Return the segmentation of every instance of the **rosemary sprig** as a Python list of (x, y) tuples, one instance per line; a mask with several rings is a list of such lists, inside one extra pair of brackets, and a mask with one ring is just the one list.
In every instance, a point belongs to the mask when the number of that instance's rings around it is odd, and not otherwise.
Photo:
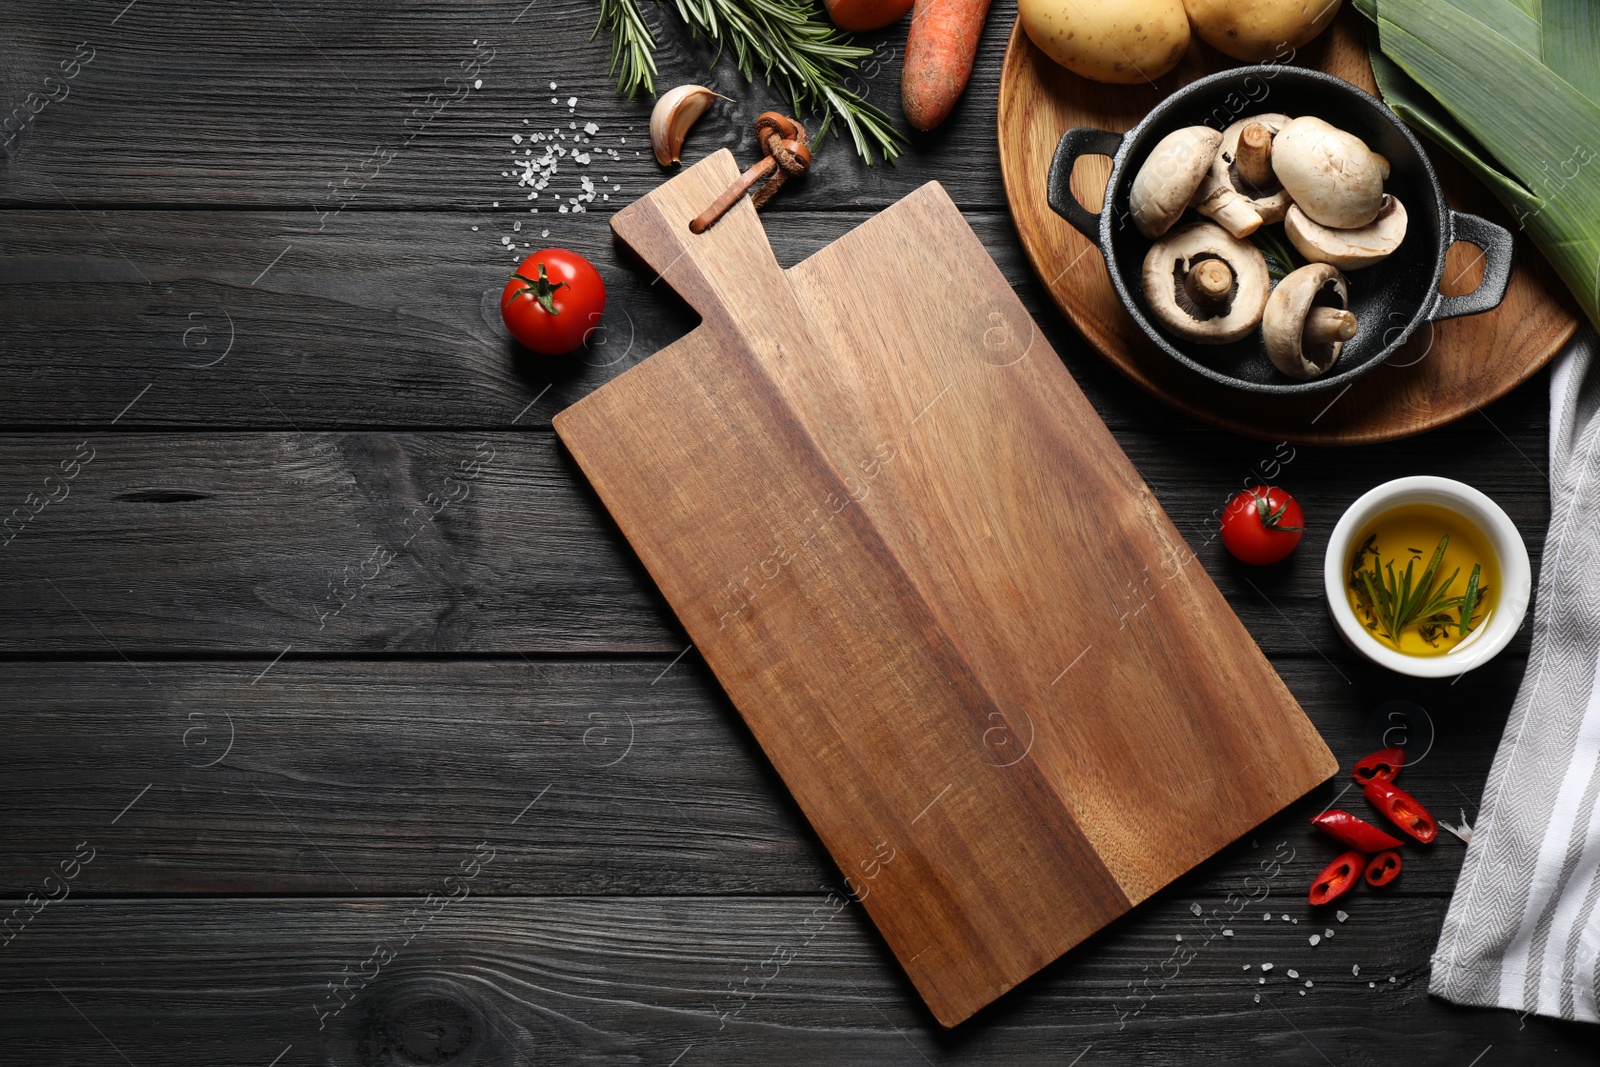
[[(1461, 570), (1457, 567), (1438, 589), (1433, 586), (1449, 541), (1449, 535), (1443, 534), (1420, 578), (1413, 573), (1417, 557), (1407, 562), (1405, 570), (1397, 575), (1393, 561), (1381, 563), (1373, 534), (1358, 549), (1351, 566), (1350, 581), (1368, 630), (1398, 648), (1403, 630), (1413, 627), (1428, 644), (1436, 646), (1454, 624), (1462, 637), (1471, 632), (1475, 611), (1488, 591), (1479, 589), (1481, 565), (1475, 563), (1464, 596), (1449, 596), (1449, 590)], [(1372, 558), (1371, 569), (1362, 569), (1368, 553)], [(1459, 609), (1459, 618), (1451, 618), (1452, 609)]]
[(1251, 238), (1267, 260), (1269, 276), (1275, 280), (1279, 280), (1299, 267), (1305, 265), (1287, 240), (1282, 225), (1258, 228)]
[[(836, 120), (848, 129), (856, 151), (870, 166), (877, 151), (888, 162), (900, 155), (904, 140), (886, 113), (846, 86), (846, 79), (872, 51), (856, 44), (825, 20), (818, 0), (670, 0), (679, 17), (696, 33), (718, 44), (718, 58), (724, 49), (731, 50), (737, 68), (748, 81), (760, 77), (789, 98), (797, 117), (815, 111), (824, 119), (815, 137), (820, 141)], [(601, 19), (596, 31), (605, 27), (613, 36), (613, 72), (618, 72), (618, 91), (630, 96), (640, 88), (653, 93), (655, 41), (641, 15), (638, 0), (601, 0)]]
[(599, 0), (600, 14), (591, 41), (604, 29), (611, 36), (612, 58), (609, 73), (617, 78), (617, 91), (632, 100), (641, 91), (654, 95), (654, 79), (657, 72), (654, 55), (657, 45), (652, 32), (643, 19), (636, 0)]

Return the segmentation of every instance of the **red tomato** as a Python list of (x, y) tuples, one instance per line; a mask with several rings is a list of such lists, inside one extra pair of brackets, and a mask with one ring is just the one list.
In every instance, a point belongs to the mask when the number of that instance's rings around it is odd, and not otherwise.
[(524, 259), (504, 289), (501, 303), (502, 317), (511, 334), (521, 343), (539, 354), (559, 355), (576, 349), (600, 323), (605, 303), (605, 287), (599, 274), (588, 261), (576, 253), (560, 248), (538, 250)]
[(1303, 534), (1304, 520), (1301, 508), (1290, 495), (1274, 487), (1245, 490), (1229, 500), (1221, 520), (1221, 533), (1224, 544), (1235, 557), (1247, 564), (1265, 565), (1277, 562), (1289, 555), (1299, 543)]

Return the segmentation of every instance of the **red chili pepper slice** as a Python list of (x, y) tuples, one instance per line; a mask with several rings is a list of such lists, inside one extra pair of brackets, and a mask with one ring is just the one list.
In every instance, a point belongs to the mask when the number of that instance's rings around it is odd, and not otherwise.
[(1400, 840), (1352, 814), (1341, 810), (1331, 810), (1311, 819), (1312, 823), (1346, 846), (1367, 853), (1372, 853), (1401, 848), (1402, 844)]
[(1394, 781), (1405, 764), (1404, 751), (1402, 747), (1389, 747), (1372, 753), (1358, 760), (1352, 770), (1352, 778), (1358, 783), (1364, 785), (1375, 780)]
[(1437, 836), (1438, 826), (1436, 821), (1421, 804), (1408, 794), (1388, 781), (1374, 780), (1365, 786), (1365, 796), (1392, 822), (1409, 836), (1423, 844), (1431, 843)]
[(1321, 873), (1311, 886), (1308, 899), (1312, 905), (1324, 904), (1343, 894), (1359, 881), (1366, 864), (1366, 855), (1353, 849), (1341, 855)]
[(1365, 880), (1370, 886), (1379, 887), (1389, 884), (1400, 874), (1402, 867), (1402, 859), (1398, 852), (1390, 850), (1382, 852), (1373, 857), (1366, 867)]

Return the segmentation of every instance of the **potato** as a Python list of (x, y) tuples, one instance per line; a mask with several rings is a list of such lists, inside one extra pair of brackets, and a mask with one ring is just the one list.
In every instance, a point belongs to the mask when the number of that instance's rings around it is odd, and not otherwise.
[(1126, 84), (1143, 83), (1168, 73), (1184, 55), (1190, 41), (1190, 26), (1181, 0), (1115, 0), (1111, 2), (1087, 0), (1019, 0), (1019, 15), (1027, 33), (1034, 43), (1057, 63), (1086, 78), (1102, 82)]
[(1182, 0), (1195, 32), (1208, 44), (1235, 59), (1253, 62), (1272, 60), (1288, 61), (1297, 49), (1322, 32), (1338, 12), (1343, 0)]

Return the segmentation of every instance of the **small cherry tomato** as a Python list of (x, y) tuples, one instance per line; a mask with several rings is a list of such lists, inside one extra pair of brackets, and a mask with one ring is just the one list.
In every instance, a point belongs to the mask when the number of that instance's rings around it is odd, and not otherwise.
[(1389, 884), (1401, 873), (1402, 861), (1398, 851), (1386, 850), (1372, 857), (1366, 868), (1365, 879), (1370, 886), (1379, 887)]
[(1325, 869), (1312, 884), (1308, 897), (1309, 903), (1316, 905), (1324, 904), (1343, 894), (1359, 881), (1367, 864), (1366, 854), (1352, 849), (1344, 853)]
[(1277, 562), (1289, 555), (1299, 543), (1303, 534), (1304, 520), (1301, 508), (1290, 495), (1274, 487), (1258, 487), (1240, 492), (1228, 502), (1221, 519), (1221, 535), (1225, 546), (1239, 561), (1254, 565), (1265, 565)]
[(501, 303), (502, 318), (512, 335), (530, 350), (547, 355), (559, 355), (576, 349), (600, 323), (605, 303), (605, 287), (599, 274), (587, 260), (572, 251), (549, 247), (534, 253), (522, 261), (503, 291)]
[(1373, 752), (1357, 761), (1352, 770), (1352, 776), (1357, 783), (1364, 785), (1374, 780), (1393, 781), (1405, 764), (1404, 749), (1400, 747), (1390, 747)]

